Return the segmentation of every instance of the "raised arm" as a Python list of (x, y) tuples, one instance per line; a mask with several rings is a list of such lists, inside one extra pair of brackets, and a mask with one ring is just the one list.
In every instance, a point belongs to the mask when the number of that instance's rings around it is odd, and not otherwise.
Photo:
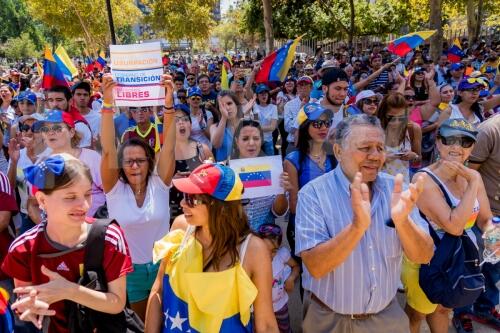
[(218, 103), (221, 115), (221, 118), (217, 124), (213, 124), (210, 129), (210, 139), (212, 144), (215, 149), (219, 148), (222, 146), (226, 124), (228, 119), (228, 115), (227, 108), (222, 102), (220, 96), (218, 98)]
[(423, 119), (429, 119), (434, 112), (438, 107), (441, 102), (441, 98), (439, 90), (433, 78), (435, 74), (434, 66), (430, 72), (425, 74), (425, 79), (428, 85), (429, 101), (420, 107), (421, 113)]
[(399, 61), (399, 57), (398, 59), (390, 63), (388, 63), (384, 65), (376, 71), (371, 74), (365, 79), (354, 84), (355, 91), (360, 91), (364, 89), (367, 85), (378, 77), (383, 71), (388, 69), (391, 66)]
[(176, 135), (175, 134), (175, 113), (173, 103), (173, 84), (171, 76), (165, 74), (163, 78), (165, 89), (165, 104), (166, 112), (164, 112), (163, 125), (163, 146), (160, 151), (157, 167), (157, 171), (158, 175), (167, 186), (170, 186), (175, 169), (175, 156), (174, 152)]
[(107, 193), (115, 186), (119, 179), (119, 170), (117, 152), (115, 140), (115, 127), (113, 119), (113, 102), (114, 104), (113, 90), (116, 85), (112, 78), (111, 74), (105, 74), (102, 81), (103, 97), (103, 107), (101, 111), (101, 141), (102, 147), (101, 170), (102, 183), (104, 192)]

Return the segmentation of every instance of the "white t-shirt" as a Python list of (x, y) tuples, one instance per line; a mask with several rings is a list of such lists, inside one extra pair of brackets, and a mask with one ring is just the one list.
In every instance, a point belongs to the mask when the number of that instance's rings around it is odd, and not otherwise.
[(291, 274), (291, 268), (286, 264), (291, 257), (290, 252), (286, 247), (280, 247), (277, 252), (272, 261), (272, 269), (273, 277), (272, 294), (273, 308), (274, 312), (279, 311), (287, 303), (289, 298), (287, 293), (284, 288), (284, 284), (286, 280)]
[(79, 148), (86, 148), (91, 147), (92, 141), (92, 133), (88, 125), (82, 122), (77, 122), (75, 125), (75, 130), (80, 134), (81, 138), (80, 145), (79, 143)]
[(144, 264), (152, 261), (152, 254), (154, 243), (168, 233), (170, 225), (169, 193), (170, 187), (165, 185), (159, 176), (155, 172), (150, 178), (147, 186), (145, 200), (141, 207), (137, 206), (133, 191), (129, 185), (119, 180), (110, 192), (106, 193), (107, 205), (110, 218), (114, 218), (120, 225), (125, 235), (130, 251), (133, 264)]
[(83, 116), (87, 121), (90, 127), (92, 134), (92, 136), (96, 139), (97, 139), (100, 133), (101, 118), (101, 114), (95, 109), (91, 109), (89, 113), (87, 115), (83, 115)]
[[(254, 114), (257, 114), (260, 123), (262, 127), (271, 125), (272, 120), (278, 120), (277, 106), (273, 104), (268, 104), (267, 106), (263, 107), (256, 103), (253, 108)], [(273, 140), (272, 131), (264, 131), (264, 141), (269, 142)]]
[(101, 155), (95, 151), (90, 149), (82, 148), (79, 158), (87, 167), (89, 167), (93, 182), (92, 183), (92, 204), (87, 214), (89, 216), (93, 216), (99, 207), (103, 205), (106, 201), (106, 197), (103, 190), (102, 183), (100, 167), (101, 163)]
[[(458, 105), (454, 104), (450, 104), (451, 110), (450, 118), (448, 119), (465, 119), (464, 117), (459, 108)], [(466, 119), (466, 120), (470, 122), (477, 127), (480, 123), (481, 122), (478, 116), (474, 114), (473, 115), (473, 119)]]

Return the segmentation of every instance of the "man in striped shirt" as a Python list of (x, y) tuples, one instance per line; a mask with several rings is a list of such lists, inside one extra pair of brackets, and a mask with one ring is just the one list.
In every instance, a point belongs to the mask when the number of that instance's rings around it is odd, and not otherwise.
[(399, 281), (402, 252), (412, 261), (418, 263), (428, 263), (433, 255), (433, 242), (427, 231), (427, 224), (420, 217), (414, 206), (422, 190), (423, 183), (421, 179), (406, 190), (402, 188), (402, 174), (395, 177), (379, 172), (385, 161), (384, 133), (377, 118), (362, 114), (344, 119), (337, 125), (334, 151), (339, 163), (336, 169), (310, 182), (299, 192), (296, 222), (296, 254), (301, 256), (304, 264), (303, 285), (305, 291), (303, 332), (375, 332), (394, 333), (409, 332), (409, 321), (395, 299)]
[[(392, 81), (392, 77), (390, 77), (388, 69), (384, 69), (379, 75), (370, 82), (366, 88), (368, 90), (372, 90), (376, 91), (380, 90), (381, 86), (385, 88), (387, 84)], [(382, 56), (379, 54), (373, 54), (370, 59), (370, 66), (372, 70), (370, 74), (375, 72), (381, 68), (382, 68)]]

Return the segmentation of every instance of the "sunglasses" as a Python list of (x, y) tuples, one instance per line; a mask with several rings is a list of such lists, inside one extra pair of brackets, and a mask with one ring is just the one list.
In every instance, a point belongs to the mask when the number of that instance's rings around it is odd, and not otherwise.
[(366, 98), (367, 99), (363, 99), (363, 104), (366, 105), (377, 105), (379, 103), (378, 99), (374, 99)]
[(187, 116), (182, 116), (180, 117), (176, 117), (175, 120), (176, 123), (183, 122), (189, 122), (190, 120), (191, 119)]
[(20, 132), (24, 132), (33, 131), (31, 132), (35, 133), (40, 130), (39, 129), (40, 126), (35, 126), (35, 124), (31, 125), (32, 126), (25, 124), (19, 124), (19, 128)]
[(327, 127), (325, 128), (330, 128), (332, 124), (332, 120), (313, 120), (315, 121), (311, 121), (311, 124), (314, 128), (319, 129), (323, 126)]
[(191, 100), (194, 101), (201, 101), (201, 97), (191, 97)]
[(409, 101), (413, 101), (415, 100), (415, 96), (411, 95), (406, 95), (404, 96), (405, 100)]
[(446, 137), (442, 136), (443, 137), (440, 137), (442, 143), (447, 146), (455, 145), (459, 145), (463, 148), (470, 148), (476, 142), (471, 138), (467, 137), (457, 136)]
[(186, 99), (187, 97), (186, 96), (178, 95), (178, 97), (177, 95), (178, 99)]
[(183, 197), (185, 202), (188, 207), (192, 208), (194, 207), (205, 203), (203, 200), (199, 199), (197, 199), (196, 195), (192, 194), (183, 193)]
[(464, 89), (461, 91), (465, 91), (471, 93), (478, 93), (482, 91), (484, 89), (482, 89), (478, 87), (473, 87), (475, 88)]
[(188, 81), (193, 81), (196, 79), (194, 78), (187, 78)]
[(141, 166), (145, 164), (148, 161), (147, 158), (138, 158), (134, 159), (127, 159), (123, 160), (123, 165), (127, 167), (131, 167), (135, 164), (140, 167)]
[(39, 129), (41, 133), (48, 133), (50, 132), (61, 133), (64, 127), (63, 125), (55, 124), (57, 125), (49, 126), (43, 126)]
[(467, 82), (471, 84), (478, 83), (482, 84), (482, 85), (486, 86), (487, 84), (485, 80), (481, 78), (469, 78), (468, 77)]

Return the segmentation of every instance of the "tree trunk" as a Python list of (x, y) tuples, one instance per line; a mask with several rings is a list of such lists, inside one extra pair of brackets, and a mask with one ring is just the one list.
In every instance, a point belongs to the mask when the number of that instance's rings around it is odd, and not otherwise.
[(270, 54), (273, 50), (274, 49), (273, 32), (272, 10), (271, 5), (271, 0), (262, 0), (263, 4), (263, 9), (264, 23), (265, 33), (266, 51), (266, 55)]
[(467, 25), (468, 35), (469, 45), (471, 45), (477, 41), (477, 34), (478, 36), (476, 29), (478, 25), (477, 23), (477, 19), (475, 7), (475, 1), (473, 0), (467, 0), (466, 6), (467, 18)]
[(354, 34), (355, 32), (355, 15), (354, 0), (350, 0), (349, 2), (350, 8), (350, 26), (348, 38), (348, 42), (349, 50), (352, 50)]
[(483, 19), (484, 10), (483, 9), (483, 0), (479, 0), (478, 2), (477, 19), (475, 33), (476, 31), (476, 39), (479, 39), (481, 32), (481, 27)]
[(442, 23), (442, 0), (430, 0), (430, 9), (431, 7), (429, 22), (430, 29), (435, 29), (438, 31), (430, 39), (430, 55), (433, 61), (436, 63), (442, 53), (443, 36)]

